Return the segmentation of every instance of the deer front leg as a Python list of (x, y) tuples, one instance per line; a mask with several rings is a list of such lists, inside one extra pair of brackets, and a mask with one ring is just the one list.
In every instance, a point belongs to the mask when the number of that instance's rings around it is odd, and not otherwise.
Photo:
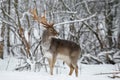
[(53, 59), (48, 59), (50, 70), (50, 74), (53, 75), (53, 67), (52, 64), (53, 66), (52, 60)]
[(53, 70), (56, 60), (57, 59), (48, 59), (49, 63), (50, 70), (50, 74), (53, 75)]

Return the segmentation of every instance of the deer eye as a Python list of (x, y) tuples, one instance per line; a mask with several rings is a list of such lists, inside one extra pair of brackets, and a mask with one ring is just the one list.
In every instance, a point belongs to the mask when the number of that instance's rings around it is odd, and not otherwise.
[(51, 32), (53, 32), (53, 29), (51, 28), (48, 30)]

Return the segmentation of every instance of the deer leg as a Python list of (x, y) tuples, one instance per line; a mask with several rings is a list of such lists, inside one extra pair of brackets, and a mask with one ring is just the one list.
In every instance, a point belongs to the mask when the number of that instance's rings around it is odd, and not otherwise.
[(70, 70), (69, 75), (72, 75), (74, 68), (71, 63), (70, 66), (69, 64)]
[(76, 64), (75, 71), (76, 77), (78, 77), (78, 66)]
[(52, 63), (52, 59), (48, 59), (50, 70), (50, 74), (53, 75), (53, 70)]
[(56, 60), (55, 56), (52, 60), (52, 73), (53, 71), (53, 70)]
[(53, 70), (56, 60), (57, 59), (48, 59), (49, 63), (50, 70), (50, 74), (53, 75)]
[(74, 63), (72, 65), (75, 70), (75, 74), (77, 78), (78, 76), (78, 65)]

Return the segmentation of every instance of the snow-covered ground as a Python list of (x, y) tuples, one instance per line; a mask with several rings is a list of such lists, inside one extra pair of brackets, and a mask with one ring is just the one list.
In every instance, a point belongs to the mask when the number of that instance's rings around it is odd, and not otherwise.
[(64, 68), (59, 68), (58, 70), (58, 74), (56, 74), (56, 68), (54, 68), (54, 75), (52, 76), (48, 73), (50, 72), (47, 72), (43, 69), (42, 68), (40, 72), (24, 71), (18, 72), (20, 71), (15, 71), (14, 69), (16, 65), (17, 61), (14, 60), (16, 59), (7, 58), (9, 59), (4, 60), (0, 60), (0, 80), (119, 80), (120, 78), (117, 78), (113, 79), (107, 76), (113, 76), (113, 74), (95, 75), (101, 73), (106, 73), (115, 72), (116, 70), (116, 65), (105, 65), (107, 64), (101, 65), (85, 65), (83, 64), (78, 66), (82, 67), (79, 69), (79, 75), (76, 79), (74, 72), (73, 75), (71, 76), (68, 75), (69, 70), (68, 67), (64, 66)]

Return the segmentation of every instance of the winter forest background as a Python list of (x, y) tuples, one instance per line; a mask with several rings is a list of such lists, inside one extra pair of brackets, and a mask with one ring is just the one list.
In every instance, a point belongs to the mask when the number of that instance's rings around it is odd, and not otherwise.
[[(60, 33), (59, 38), (73, 41), (80, 45), (82, 50), (81, 53), (82, 54), (80, 60), (79, 58), (79, 63), (88, 64), (118, 64), (119, 71), (120, 69), (120, 64), (119, 66), (120, 60), (120, 0), (0, 0), (0, 58), (4, 60), (5, 59), (10, 57), (14, 57), (18, 59), (18, 62), (13, 64), (16, 64), (15, 70), (28, 70), (41, 71), (39, 70), (41, 66), (45, 66), (45, 67), (47, 71), (47, 65), (46, 60), (43, 56), (41, 45), (41, 36), (44, 29), (41, 24), (37, 23), (32, 17), (31, 13), (29, 12), (33, 9), (36, 8), (37, 14), (39, 15), (43, 15), (45, 10), (46, 11), (46, 15), (49, 22), (54, 22), (55, 24), (54, 26), (56, 30)], [(60, 66), (55, 66), (58, 67)]]

